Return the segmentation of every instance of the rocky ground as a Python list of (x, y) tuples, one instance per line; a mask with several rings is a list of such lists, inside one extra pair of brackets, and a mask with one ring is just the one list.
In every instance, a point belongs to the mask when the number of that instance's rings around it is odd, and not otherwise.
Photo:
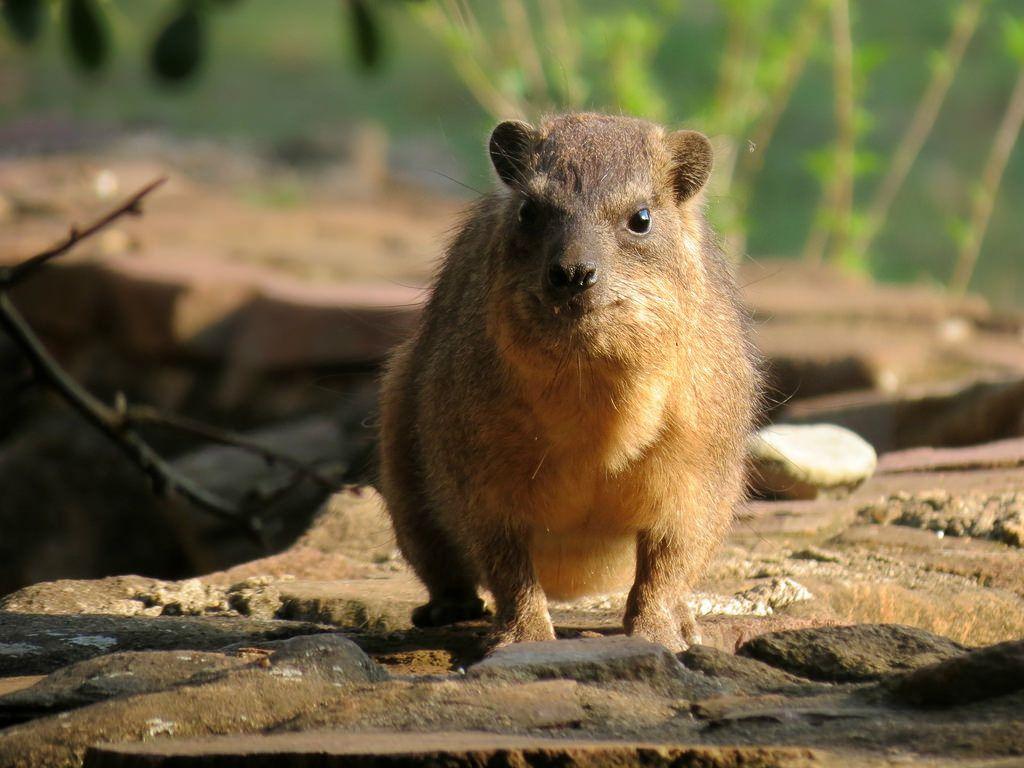
[[(621, 635), (622, 594), (552, 607), (560, 641), (514, 646), (484, 657), (485, 621), (430, 631), (410, 628), (409, 612), (425, 595), (398, 557), (376, 493), (369, 489), (335, 495), (306, 534), (283, 553), (194, 579), (171, 582), (139, 577), (47, 582), (22, 589), (0, 603), (0, 716), (0, 764), (24, 766), (284, 765), (487, 764), (772, 766), (807, 765), (1019, 765), (1024, 759), (1024, 541), (1024, 439), (970, 449), (895, 453), (883, 457), (876, 475), (843, 499), (751, 502), (742, 512), (727, 545), (693, 597), (704, 642), (675, 657), (663, 648)], [(982, 508), (1005, 526), (974, 529)]]
[[(621, 634), (622, 594), (552, 606), (559, 641), (511, 647), (484, 657), (485, 621), (429, 631), (411, 628), (408, 614), (425, 596), (398, 555), (378, 498), (370, 486), (333, 495), (314, 516), (321, 495), (310, 491), (275, 512), (271, 554), (174, 503), (154, 502), (132, 468), (78, 422), (47, 405), (0, 413), (0, 555), (0, 707), (0, 766), (462, 765), (929, 766), (1015, 766), (1024, 762), (1024, 322), (971, 298), (957, 302), (924, 288), (880, 287), (833, 273), (770, 262), (743, 267), (743, 279), (772, 381), (772, 419), (794, 425), (831, 422), (862, 436), (818, 430), (801, 466), (789, 426), (752, 445), (752, 480), (760, 497), (740, 509), (730, 538), (692, 597), (704, 640), (681, 655)], [(178, 167), (190, 168), (137, 220), (31, 283), (15, 297), (67, 366), (98, 391), (122, 383), (133, 397), (204, 416), (266, 425), (259, 438), (312, 461), (356, 455), (365, 447), (374, 360), (414, 321), (418, 291), (455, 203), (385, 191), (340, 203), (326, 192), (294, 210), (241, 202), (203, 178), (250, 178), (252, 168), (198, 172), (191, 154)], [(100, 178), (131, 188), (162, 168), (134, 161), (122, 151), (77, 167), (63, 159), (4, 162), (2, 260), (11, 261), (53, 238), (65, 220), (96, 209)], [(281, 478), (257, 460), (214, 447), (182, 454), (176, 464), (231, 496)], [(344, 398), (309, 382), (345, 371)]]

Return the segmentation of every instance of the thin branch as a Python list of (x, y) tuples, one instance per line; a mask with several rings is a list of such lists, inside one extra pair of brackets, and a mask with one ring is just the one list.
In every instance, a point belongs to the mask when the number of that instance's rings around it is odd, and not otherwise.
[(150, 479), (157, 494), (177, 493), (199, 508), (221, 519), (236, 522), (244, 522), (251, 531), (257, 531), (257, 520), (243, 519), (237, 509), (226, 500), (194, 483), (162, 458), (133, 430), (124, 428), (119, 414), (75, 382), (65, 370), (59, 366), (44, 348), (27, 323), (5, 293), (0, 292), (0, 324), (34, 366), (40, 381), (47, 384), (88, 421), (109, 437)]
[(141, 211), (141, 202), (150, 193), (166, 182), (167, 177), (160, 177), (151, 182), (134, 194), (119, 206), (82, 229), (73, 225), (65, 239), (48, 249), (12, 266), (0, 268), (0, 289), (5, 289), (13, 286), (23, 280), (44, 264), (68, 251), (81, 241), (93, 235), (124, 215), (139, 215)]
[(235, 448), (252, 454), (261, 458), (270, 465), (279, 465), (291, 470), (302, 479), (310, 480), (330, 491), (336, 490), (339, 484), (330, 477), (287, 454), (276, 451), (237, 433), (215, 427), (184, 416), (164, 413), (150, 406), (131, 405), (116, 409), (122, 428), (131, 428), (139, 426), (152, 426), (190, 434), (218, 444)]
[(113, 406), (107, 405), (75, 381), (48, 352), (8, 296), (6, 290), (24, 280), (49, 261), (70, 251), (75, 245), (99, 231), (123, 215), (139, 215), (143, 198), (163, 183), (166, 178), (160, 178), (142, 188), (119, 206), (81, 230), (73, 227), (65, 240), (50, 248), (0, 272), (0, 325), (32, 365), (37, 381), (49, 387), (89, 422), (110, 438), (115, 445), (148, 476), (157, 495), (177, 494), (197, 508), (223, 520), (241, 525), (257, 540), (261, 540), (261, 522), (252, 504), (236, 505), (192, 480), (159, 455), (139, 433), (137, 427), (147, 425), (189, 433), (213, 442), (233, 447), (256, 455), (271, 464), (279, 464), (291, 470), (293, 479), (272, 500), (287, 492), (303, 480), (312, 480), (328, 491), (338, 490), (340, 484), (327, 475), (289, 455), (278, 452), (238, 434), (210, 426), (186, 417), (163, 414), (149, 406), (128, 406), (120, 395)]
[(941, 108), (968, 46), (978, 26), (984, 0), (968, 0), (959, 9), (941, 58), (906, 130), (894, 154), (888, 170), (869, 206), (862, 230), (851, 245), (851, 255), (861, 259), (868, 251), (887, 217), (893, 203), (934, 126)]
[(969, 286), (985, 235), (1005, 168), (1024, 122), (1024, 67), (1022, 67), (1002, 120), (999, 126), (983, 171), (980, 187), (975, 197), (967, 236), (960, 251), (950, 286), (954, 294), (963, 295)]

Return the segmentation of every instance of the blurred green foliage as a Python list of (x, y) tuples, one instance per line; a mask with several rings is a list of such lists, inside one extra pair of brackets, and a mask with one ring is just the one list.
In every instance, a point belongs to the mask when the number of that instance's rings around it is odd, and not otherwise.
[[(369, 120), (383, 124), (403, 146), (443, 142), (444, 150), (465, 169), (460, 181), (481, 189), (490, 182), (482, 142), (494, 117), (518, 110), (530, 116), (567, 106), (643, 115), (666, 123), (700, 128), (714, 137), (721, 154), (709, 206), (725, 233), (741, 233), (742, 249), (752, 255), (798, 256), (814, 223), (831, 224), (818, 202), (836, 167), (833, 58), (827, 11), (829, 0), (820, 0), (815, 21), (809, 0), (641, 0), (627, 5), (609, 0), (381, 3), (251, 0), (185, 3), (159, 0), (46, 0), (42, 17), (24, 0), (2, 0), (9, 33), (0, 36), (0, 65), (9, 86), (0, 92), (0, 119), (42, 113), (113, 124), (156, 125), (183, 135), (239, 136), (271, 142)], [(947, 282), (968, 229), (972, 199), (1024, 56), (1024, 31), (1018, 0), (989, 0), (937, 119), (868, 252), (847, 263), (884, 279)], [(949, 64), (941, 54), (963, 0), (852, 0), (855, 209), (848, 223), (854, 239), (865, 228), (864, 214), (934, 72)], [(973, 285), (1001, 304), (1024, 304), (1024, 266), (1018, 210), (1024, 203), (1024, 158), (1018, 148), (1008, 159)], [(148, 62), (159, 72), (197, 75), (172, 92), (153, 87)], [(802, 28), (811, 29), (807, 59), (793, 81), (794, 47)], [(89, 47), (82, 31), (95, 21), (98, 7), (107, 55)], [(84, 77), (66, 62), (68, 49), (82, 65), (93, 63), (102, 76)], [(477, 31), (452, 23), (452, 8), (472, 11)], [(776, 120), (767, 146), (754, 141), (760, 125)], [(514, 21), (516, 5), (525, 10), (525, 27)]]

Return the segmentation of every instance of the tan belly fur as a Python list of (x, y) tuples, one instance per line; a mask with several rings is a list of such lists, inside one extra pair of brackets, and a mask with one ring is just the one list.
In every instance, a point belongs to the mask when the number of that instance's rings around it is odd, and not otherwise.
[(533, 564), (546, 595), (553, 599), (567, 599), (628, 589), (633, 582), (635, 562), (635, 536), (631, 534), (612, 536), (593, 533), (570, 532), (558, 534), (536, 533), (531, 543)]

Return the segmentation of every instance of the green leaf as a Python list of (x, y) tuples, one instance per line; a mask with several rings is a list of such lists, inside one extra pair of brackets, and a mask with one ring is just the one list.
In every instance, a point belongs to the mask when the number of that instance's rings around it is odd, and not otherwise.
[(877, 153), (866, 150), (860, 150), (855, 153), (853, 171), (855, 176), (859, 177), (876, 174), (883, 167), (884, 163), (882, 156)]
[(1018, 61), (1024, 63), (1024, 17), (1017, 18), (1007, 15), (1002, 19), (1002, 29), (1005, 43), (1008, 51), (1011, 56)]
[(830, 146), (809, 151), (804, 154), (803, 161), (804, 167), (814, 176), (820, 180), (824, 180), (829, 178), (835, 173), (835, 151), (834, 147)]
[(193, 74), (201, 63), (204, 52), (204, 31), (203, 20), (195, 4), (190, 2), (184, 4), (179, 11), (162, 30), (158, 36), (151, 51), (150, 62), (152, 69), (159, 78), (172, 82), (184, 80)]
[(358, 61), (367, 69), (375, 68), (379, 64), (381, 56), (381, 37), (378, 23), (364, 0), (349, 0), (350, 20)]
[(952, 217), (946, 220), (947, 231), (954, 243), (959, 248), (963, 248), (971, 237), (971, 229), (967, 221), (959, 217)]
[(78, 65), (84, 70), (92, 72), (97, 71), (103, 67), (107, 60), (109, 52), (109, 41), (105, 21), (94, 0), (67, 0), (65, 7), (65, 21), (67, 40), (71, 54)]
[(29, 44), (35, 41), (39, 36), (45, 16), (44, 3), (40, 0), (0, 0), (4, 18), (13, 37), (22, 44)]

